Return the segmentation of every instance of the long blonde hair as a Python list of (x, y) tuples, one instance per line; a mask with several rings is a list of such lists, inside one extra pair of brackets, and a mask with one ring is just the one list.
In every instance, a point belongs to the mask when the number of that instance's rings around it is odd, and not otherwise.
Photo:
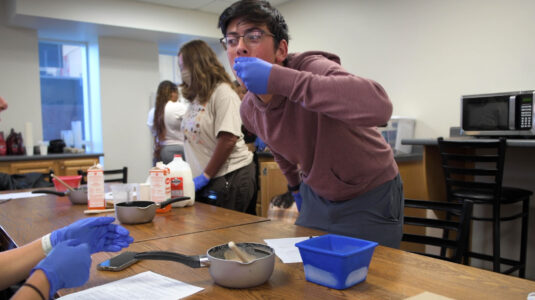
[(202, 40), (193, 40), (183, 45), (179, 50), (178, 55), (182, 55), (183, 67), (187, 69), (191, 75), (191, 86), (184, 83), (180, 85), (183, 96), (191, 102), (197, 97), (202, 105), (207, 102), (218, 84), (223, 82), (234, 88), (230, 77), (220, 62), (212, 49)]

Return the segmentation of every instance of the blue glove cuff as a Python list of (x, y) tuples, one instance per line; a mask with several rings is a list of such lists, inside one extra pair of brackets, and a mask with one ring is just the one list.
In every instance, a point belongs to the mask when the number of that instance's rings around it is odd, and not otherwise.
[(195, 191), (197, 191), (201, 189), (207, 185), (209, 183), (210, 179), (208, 179), (202, 172), (202, 174), (194, 178), (194, 181)]
[[(60, 231), (56, 230), (51, 233), (50, 234), (50, 243), (52, 247), (56, 246), (60, 241), (59, 240), (59, 232)], [(59, 230), (61, 230), (60, 228)]]

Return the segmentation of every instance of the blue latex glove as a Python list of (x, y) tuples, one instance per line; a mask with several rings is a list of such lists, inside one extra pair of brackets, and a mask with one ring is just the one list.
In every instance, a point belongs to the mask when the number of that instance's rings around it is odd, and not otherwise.
[(194, 178), (194, 181), (195, 191), (197, 191), (201, 189), (207, 185), (209, 183), (210, 179), (206, 178), (204, 175), (204, 173), (202, 173), (202, 174)]
[(83, 243), (87, 244), (92, 254), (94, 253), (103, 251), (116, 252), (128, 246), (133, 242), (133, 238), (129, 235), (129, 231), (120, 225), (110, 224), (116, 219), (112, 217), (95, 217), (93, 218), (87, 218), (79, 220), (69, 225), (55, 231), (51, 233), (50, 240), (53, 247), (64, 241), (72, 239), (76, 239)]
[(302, 197), (299, 191), (295, 191), (297, 192), (292, 192), (292, 195), (296, 204), (298, 211), (300, 211), (302, 201)]
[(64, 288), (69, 288), (83, 285), (89, 278), (91, 263), (90, 249), (88, 245), (77, 240), (67, 240), (56, 245), (46, 257), (38, 263), (36, 267), (32, 269), (32, 273), (38, 269), (42, 270), (45, 274), (49, 282), (50, 286), (49, 299), (52, 299), (57, 290)]
[(251, 91), (256, 94), (267, 94), (267, 88), (269, 76), (273, 65), (265, 61), (255, 57), (237, 57), (234, 62), (234, 70), (236, 71), (236, 75), (241, 79), (249, 91)]
[(257, 150), (258, 151), (264, 151), (267, 145), (258, 137), (256, 137), (255, 142), (256, 143), (254, 143)]

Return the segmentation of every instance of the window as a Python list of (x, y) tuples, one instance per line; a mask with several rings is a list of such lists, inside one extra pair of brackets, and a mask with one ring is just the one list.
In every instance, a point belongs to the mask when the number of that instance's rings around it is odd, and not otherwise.
[(39, 56), (43, 134), (43, 139), (47, 141), (58, 139), (63, 139), (69, 147), (81, 147), (92, 141), (85, 137), (90, 137), (89, 100), (88, 94), (87, 49), (86, 45), (82, 43), (46, 41), (39, 41)]

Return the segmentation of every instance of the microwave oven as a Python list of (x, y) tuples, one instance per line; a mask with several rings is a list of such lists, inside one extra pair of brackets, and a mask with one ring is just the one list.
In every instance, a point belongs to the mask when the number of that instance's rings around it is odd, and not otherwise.
[(461, 131), (463, 135), (480, 136), (529, 137), (535, 137), (535, 130), (533, 125), (534, 107), (533, 103), (534, 99), (535, 91), (525, 91), (487, 94), (469, 95), (461, 96)]

